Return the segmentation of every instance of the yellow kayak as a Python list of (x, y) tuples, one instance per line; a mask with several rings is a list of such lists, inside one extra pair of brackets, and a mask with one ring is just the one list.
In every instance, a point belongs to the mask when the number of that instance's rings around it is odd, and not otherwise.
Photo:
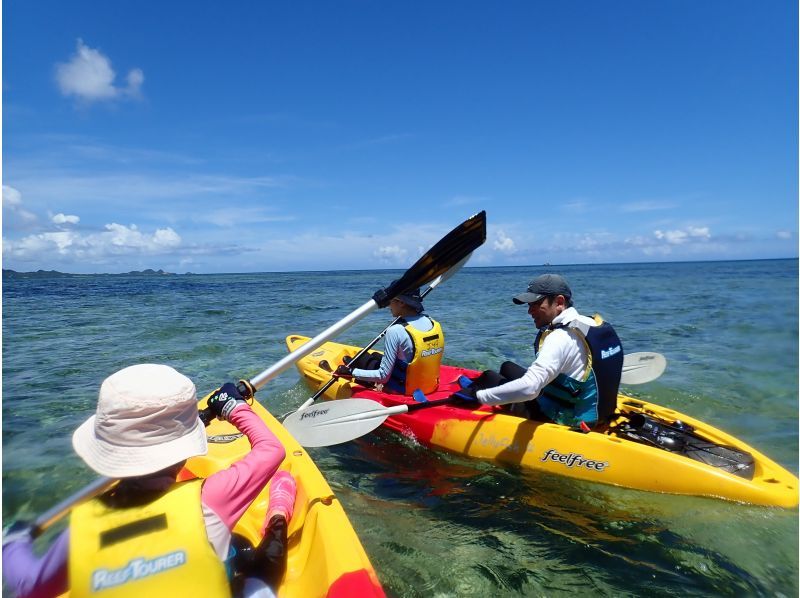
[[(616, 413), (610, 423), (585, 433), (565, 426), (513, 416), (496, 407), (482, 406), (476, 409), (450, 403), (388, 416), (383, 425), (428, 446), (471, 457), (501, 462), (586, 480), (646, 491), (713, 497), (760, 505), (794, 507), (798, 506), (798, 480), (796, 476), (745, 443), (703, 422), (671, 409), (620, 394)], [(302, 377), (312, 390), (320, 389), (331, 377), (329, 369), (341, 364), (344, 357), (354, 357), (361, 348), (328, 342), (295, 363)], [(339, 379), (323, 394), (326, 399), (369, 399), (388, 407), (416, 404), (413, 398), (364, 387), (352, 381)], [(442, 365), (439, 390), (426, 396), (432, 402), (446, 398), (459, 388), (458, 377), (475, 378), (480, 372)], [(307, 342), (308, 337), (290, 334), (285, 341), (290, 351)]]
[[(286, 450), (286, 457), (280, 468), (289, 471), (297, 481), (297, 493), (293, 515), (288, 525), (287, 570), (277, 590), (278, 597), (312, 598), (317, 597), (341, 598), (353, 596), (376, 597), (385, 595), (376, 574), (341, 504), (307, 453), (266, 409), (254, 400), (252, 407), (283, 444)], [(207, 455), (190, 458), (179, 479), (203, 478), (229, 466), (244, 456), (251, 449), (248, 440), (229, 423), (215, 419), (207, 428), (209, 450)], [(233, 531), (243, 536), (254, 545), (258, 544), (268, 507), (269, 485), (258, 496), (237, 524)], [(198, 406), (205, 407), (205, 399)]]

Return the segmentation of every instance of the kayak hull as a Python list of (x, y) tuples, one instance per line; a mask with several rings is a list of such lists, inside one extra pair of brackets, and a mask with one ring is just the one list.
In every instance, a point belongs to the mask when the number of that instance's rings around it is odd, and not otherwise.
[[(793, 474), (743, 442), (709, 425), (677, 411), (619, 394), (616, 419), (608, 426), (586, 433), (553, 423), (535, 421), (511, 415), (498, 408), (483, 406), (475, 410), (459, 405), (444, 405), (391, 416), (382, 424), (427, 446), (471, 457), (516, 465), (523, 468), (543, 471), (580, 479), (647, 491), (713, 497), (760, 505), (794, 507), (798, 506), (798, 480)], [(680, 421), (694, 429), (696, 435), (715, 445), (731, 447), (752, 457), (751, 476), (744, 477), (674, 452), (626, 438), (622, 431), (625, 424), (640, 415), (666, 422)], [(328, 342), (298, 362), (297, 366), (305, 382), (315, 391), (330, 379), (330, 372), (319, 366), (322, 361), (335, 368), (345, 356), (353, 357), (360, 348)], [(415, 403), (411, 397), (390, 394), (339, 379), (324, 393), (327, 399), (359, 398), (374, 400), (388, 407)], [(458, 376), (476, 377), (480, 372), (442, 365), (439, 390), (427, 395), (428, 400), (444, 399), (459, 388)], [(307, 337), (292, 334), (286, 341), (291, 351), (306, 342)]]
[[(276, 593), (280, 597), (317, 597), (344, 598), (350, 596), (385, 596), (379, 580), (341, 504), (316, 466), (306, 452), (271, 414), (256, 401), (251, 406), (283, 444), (287, 455), (280, 468), (289, 471), (298, 483), (293, 515), (288, 525), (287, 570)], [(215, 419), (207, 428), (208, 450), (207, 455), (190, 458), (179, 479), (204, 478), (229, 466), (246, 455), (250, 448), (249, 441), (229, 423)], [(269, 484), (257, 497), (233, 529), (255, 545), (259, 542), (269, 504)], [(205, 399), (198, 404), (201, 408), (205, 406)]]

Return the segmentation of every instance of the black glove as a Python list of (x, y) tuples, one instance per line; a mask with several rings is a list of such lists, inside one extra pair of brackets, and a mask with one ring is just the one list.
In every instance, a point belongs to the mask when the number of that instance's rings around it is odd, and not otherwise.
[(229, 420), (229, 416), (237, 405), (242, 404), (247, 404), (234, 383), (224, 383), (224, 385), (210, 396), (207, 403), (210, 410), (220, 420)]
[(454, 393), (449, 397), (453, 402), (455, 404), (467, 405), (473, 408), (479, 407), (480, 403), (476, 396), (477, 388), (473, 385), (465, 388), (462, 388)]
[(353, 377), (352, 373), (349, 368), (345, 365), (339, 365), (333, 374), (334, 377), (339, 378), (351, 379)]
[(21, 520), (12, 522), (3, 532), (2, 545), (4, 547), (11, 542), (22, 541), (33, 542), (33, 527), (31, 523), (27, 521)]

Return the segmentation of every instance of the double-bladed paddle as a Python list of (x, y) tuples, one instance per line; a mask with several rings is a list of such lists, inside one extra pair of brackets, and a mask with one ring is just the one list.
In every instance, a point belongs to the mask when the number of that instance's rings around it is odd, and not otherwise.
[[(469, 404), (454, 397), (428, 401), (420, 391), (413, 395), (417, 403), (386, 407), (375, 401), (368, 399), (343, 399), (333, 400), (306, 410), (299, 410), (291, 414), (283, 421), (283, 425), (302, 446), (309, 447), (329, 446), (354, 440), (376, 429), (390, 416), (438, 406), (461, 402), (469, 408)], [(662, 374), (666, 366), (666, 360), (662, 354), (647, 352), (625, 354), (621, 380), (622, 384), (642, 384), (656, 379)]]
[(621, 383), (633, 385), (646, 383), (654, 380), (661, 376), (665, 369), (667, 364), (666, 358), (662, 354), (651, 352), (637, 352), (624, 355), (623, 361)]
[[(473, 251), (482, 245), (486, 238), (486, 212), (481, 211), (454, 228), (430, 249), (397, 280), (374, 294), (372, 299), (276, 363), (248, 381), (240, 381), (239, 388), (243, 395), (250, 396), (270, 380), (333, 337), (351, 326), (374, 310), (388, 305), (392, 298), (406, 291), (420, 287), (441, 277), (440, 282), (448, 277), (448, 270), (460, 268)], [(79, 503), (97, 496), (115, 484), (117, 480), (106, 478), (99, 478), (45, 512), (35, 520), (31, 528), (31, 535), (35, 538), (60, 519)], [(210, 421), (210, 414), (204, 409), (200, 414), (204, 422)]]
[(409, 290), (418, 288), (444, 274), (452, 268), (461, 264), (463, 260), (484, 243), (486, 238), (486, 212), (481, 211), (455, 228), (438, 242), (429, 250), (397, 280), (375, 293), (371, 299), (348, 315), (292, 352), (249, 381), (253, 388), (258, 388), (333, 337), (354, 324), (376, 309), (388, 306), (392, 298)]

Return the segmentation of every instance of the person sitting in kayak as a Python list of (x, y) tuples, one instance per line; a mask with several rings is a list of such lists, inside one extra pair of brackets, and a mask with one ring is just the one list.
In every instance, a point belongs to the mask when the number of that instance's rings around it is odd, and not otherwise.
[(356, 362), (340, 365), (333, 375), (345, 378), (355, 378), (358, 383), (383, 384), (383, 390), (399, 394), (410, 395), (419, 388), (423, 393), (434, 392), (438, 388), (440, 368), (444, 350), (444, 335), (440, 324), (425, 314), (418, 288), (396, 296), (391, 301), (389, 305), (392, 315), (402, 319), (388, 328), (384, 340), (384, 352), (382, 357), (377, 353), (366, 354)]
[(463, 398), (477, 400), (486, 405), (512, 405), (511, 413), (572, 426), (591, 426), (605, 421), (614, 413), (621, 376), (623, 359), (622, 344), (611, 325), (579, 314), (573, 306), (571, 290), (565, 278), (555, 274), (544, 274), (531, 281), (525, 292), (513, 297), (513, 302), (519, 305), (526, 304), (538, 330), (534, 344), (535, 358), (530, 367), (526, 369), (512, 362), (504, 363), (499, 373), (488, 371), (477, 378), (475, 383), (457, 394)]
[[(297, 487), (290, 473), (277, 470), (285, 456), (285, 447), (249, 406), (233, 383), (226, 383), (207, 400), (212, 415), (230, 422), (250, 440), (251, 452), (230, 467), (205, 478), (176, 483), (176, 477), (188, 458), (207, 453), (206, 433), (198, 413), (195, 386), (190, 379), (167, 365), (141, 364), (125, 368), (108, 377), (101, 385), (96, 412), (73, 433), (73, 448), (95, 472), (121, 481), (106, 493), (72, 509), (70, 523), (40, 559), (33, 552), (30, 526), (18, 521), (4, 535), (2, 552), (4, 582), (20, 596), (56, 596), (66, 592), (81, 596), (102, 591), (102, 596), (224, 596), (232, 594), (225, 563), (231, 543), (231, 529), (271, 478), (272, 482), (265, 539), (269, 542), (291, 516)], [(268, 588), (256, 580), (244, 580), (245, 593), (261, 591)]]

